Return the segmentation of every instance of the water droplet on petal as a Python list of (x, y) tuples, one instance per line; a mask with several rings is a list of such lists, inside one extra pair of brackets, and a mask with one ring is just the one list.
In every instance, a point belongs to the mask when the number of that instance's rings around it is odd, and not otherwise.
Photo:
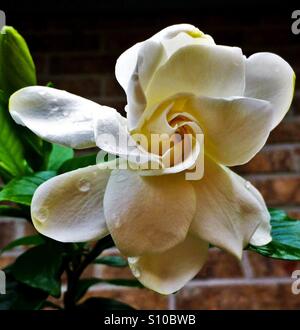
[(79, 180), (78, 185), (78, 189), (82, 192), (88, 192), (90, 190), (91, 186), (90, 182), (87, 180), (83, 178)]
[(58, 111), (59, 109), (59, 107), (58, 106), (54, 106), (54, 108), (53, 106), (51, 110), (54, 112)]
[(62, 115), (66, 117), (67, 115), (68, 117), (68, 111), (67, 110), (63, 110)]
[(49, 210), (45, 207), (43, 207), (39, 209), (36, 216), (38, 221), (42, 223), (43, 223), (47, 220), (49, 215)]
[(245, 181), (245, 188), (249, 190), (251, 186), (251, 183), (249, 181)]
[(46, 95), (46, 92), (44, 91), (40, 91), (37, 93), (41, 96), (42, 96)]

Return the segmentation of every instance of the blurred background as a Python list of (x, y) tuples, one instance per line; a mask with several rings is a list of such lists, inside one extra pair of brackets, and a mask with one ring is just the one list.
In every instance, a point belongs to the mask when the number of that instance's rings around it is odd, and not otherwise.
[[(274, 52), (281, 56), (291, 64), (297, 75), (300, 71), (300, 34), (296, 35), (292, 33), (291, 26), (294, 21), (291, 17), (293, 11), (300, 8), (290, 2), (278, 4), (271, 2), (254, 1), (248, 2), (228, 1), (219, 3), (215, 0), (205, 1), (152, 1), (143, 5), (138, 1), (100, 1), (96, 2), (82, 1), (52, 1), (48, 3), (42, 2), (27, 1), (22, 4), (12, 0), (7, 4), (0, 7), (6, 14), (7, 25), (12, 25), (25, 37), (33, 56), (36, 66), (39, 84), (45, 84), (50, 81), (58, 88), (89, 98), (101, 104), (112, 106), (124, 114), (125, 95), (114, 77), (114, 69), (115, 61), (122, 52), (135, 43), (141, 41), (169, 25), (181, 23), (191, 23), (214, 37), (216, 43), (241, 47), (247, 57), (256, 52)], [(213, 249), (206, 265), (199, 275), (183, 289), (175, 295), (163, 296), (145, 289), (115, 288), (104, 286), (95, 287), (88, 295), (99, 295), (117, 298), (141, 309), (300, 309), (300, 295), (293, 295), (291, 291), (291, 273), (300, 267), (300, 262), (288, 262), (272, 260), (247, 252), (241, 264), (229, 255)], [(288, 211), (290, 215), (300, 218), (300, 88), (297, 80), (295, 94), (291, 109), (282, 123), (272, 132), (267, 144), (263, 149), (250, 163), (235, 169), (242, 175), (248, 178), (262, 193), (269, 207), (279, 207)], [(33, 229), (25, 222), (15, 222), (5, 219), (0, 219), (0, 249), (12, 240), (25, 234), (31, 234)], [(110, 269), (104, 266), (91, 266), (85, 275), (92, 276), (131, 278), (128, 270)], [(15, 256), (16, 251), (0, 258), (0, 267), (6, 266)], [(116, 254), (116, 250), (106, 252)]]

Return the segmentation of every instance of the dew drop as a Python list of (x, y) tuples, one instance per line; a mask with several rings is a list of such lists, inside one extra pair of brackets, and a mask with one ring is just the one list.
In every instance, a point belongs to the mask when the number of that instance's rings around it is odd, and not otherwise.
[(251, 186), (251, 183), (249, 181), (245, 181), (245, 188), (249, 190)]
[(48, 209), (45, 207), (43, 207), (39, 209), (37, 214), (37, 218), (39, 222), (43, 223), (48, 219), (49, 213)]
[(62, 114), (64, 115), (62, 116), (66, 116), (64, 117), (68, 116), (68, 111), (67, 110), (63, 110)]
[(58, 106), (54, 106), (54, 108), (53, 106), (51, 110), (54, 112), (58, 111), (59, 109), (59, 107)]
[(42, 96), (46, 95), (46, 92), (44, 91), (40, 91), (37, 93), (41, 96)]
[(82, 192), (88, 192), (90, 190), (91, 186), (90, 182), (87, 180), (83, 178), (79, 180), (78, 185), (78, 189)]

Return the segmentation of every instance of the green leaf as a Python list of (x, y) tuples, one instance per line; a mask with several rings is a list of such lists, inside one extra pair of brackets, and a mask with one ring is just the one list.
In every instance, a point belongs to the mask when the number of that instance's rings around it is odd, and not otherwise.
[(271, 231), (272, 241), (267, 245), (258, 247), (258, 246), (249, 245), (247, 248), (252, 251), (256, 252), (267, 257), (278, 259), (289, 260), (300, 260), (300, 221), (290, 218), (284, 211), (275, 209), (270, 209), (271, 221), (272, 230)]
[(93, 310), (97, 311), (102, 310), (134, 310), (134, 308), (124, 303), (117, 300), (106, 298), (100, 298), (93, 297), (95, 298), (90, 298), (86, 300), (81, 304), (77, 305), (77, 309), (82, 310)]
[(16, 217), (20, 217), (20, 218), (25, 216), (25, 214), (23, 210), (15, 207), (4, 205), (0, 205), (0, 216)]
[(96, 163), (96, 158), (97, 154), (93, 154), (89, 155), (78, 157), (73, 158), (65, 161), (58, 170), (58, 173), (63, 173), (71, 171), (88, 166), (97, 164)]
[(47, 241), (47, 244), (42, 244), (32, 248), (21, 255), (17, 259), (11, 267), (12, 275), (19, 281), (32, 287), (40, 289), (56, 297), (60, 297), (61, 284), (60, 280), (63, 258), (63, 248), (61, 244), (55, 244), (54, 241)]
[(36, 85), (36, 78), (35, 67), (30, 52), (24, 39), (13, 27), (5, 26), (1, 31), (5, 33), (0, 33), (0, 66), (1, 70), (0, 81), (0, 88), (8, 95), (10, 95), (19, 89), (27, 86)]
[(55, 144), (53, 144), (52, 150), (49, 157), (48, 161), (47, 170), (53, 170), (55, 171), (59, 169), (64, 162), (68, 160), (73, 158), (74, 154), (74, 153), (73, 149)]
[(104, 256), (99, 258), (94, 261), (95, 264), (102, 264), (114, 267), (127, 267), (128, 265), (128, 263), (126, 259), (120, 256)]
[(13, 241), (0, 250), (0, 254), (10, 250), (16, 247), (22, 246), (37, 245), (44, 244), (45, 242), (45, 241), (41, 235), (30, 235), (32, 236), (28, 236), (17, 239)]
[(42, 308), (44, 303), (49, 294), (39, 289), (36, 289), (29, 286), (21, 283), (16, 280), (12, 275), (9, 269), (5, 270), (6, 276), (6, 294), (0, 296), (0, 310), (38, 310)]
[(0, 201), (9, 201), (29, 206), (31, 203), (32, 197), (35, 191), (38, 187), (40, 185), (57, 174), (55, 171), (45, 171), (43, 172), (38, 172), (34, 174), (29, 176), (25, 176), (11, 180), (8, 184), (3, 187), (2, 191), (0, 191)]
[(90, 287), (97, 284), (106, 283), (113, 285), (120, 286), (131, 287), (142, 288), (144, 287), (140, 282), (135, 279), (107, 279), (91, 278), (87, 278), (85, 279), (81, 279), (78, 283), (76, 290), (75, 301), (77, 301), (81, 299)]
[(24, 149), (13, 124), (6, 105), (0, 102), (0, 168), (6, 172), (13, 177), (23, 175), (29, 172), (27, 163), (24, 158)]

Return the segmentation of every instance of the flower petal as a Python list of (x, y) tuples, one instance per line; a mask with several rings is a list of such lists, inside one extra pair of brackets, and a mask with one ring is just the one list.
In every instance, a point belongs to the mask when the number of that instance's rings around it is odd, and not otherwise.
[(107, 169), (102, 169), (101, 164), (98, 164), (66, 173), (53, 178), (41, 185), (36, 191), (33, 197), (31, 209), (32, 220), (35, 227), (41, 234), (62, 242), (78, 242), (92, 240), (106, 236), (108, 233), (103, 211), (103, 199), (104, 193), (111, 171)]
[(266, 100), (272, 104), (274, 113), (273, 118), (272, 129), (278, 125), (289, 109), (293, 98), (295, 82), (295, 74), (293, 70), (287, 62), (277, 55), (270, 53), (257, 53), (246, 59), (246, 81), (245, 96)]
[(244, 58), (240, 49), (236, 47), (217, 46), (203, 45), (191, 45), (183, 47), (173, 54), (155, 73), (145, 93), (147, 101), (147, 106), (158, 104), (162, 101), (178, 93), (190, 93), (197, 96), (201, 95), (215, 97), (226, 97), (236, 95), (243, 95), (245, 83), (245, 69)]
[(125, 170), (114, 170), (109, 180), (104, 197), (104, 212), (109, 230), (117, 246), (124, 255), (131, 256), (138, 256), (148, 253), (162, 252), (178, 244), (185, 239), (188, 230), (195, 212), (195, 195), (192, 184), (185, 180), (183, 175), (169, 175), (149, 177), (141, 176), (135, 171)]
[(205, 240), (218, 247), (228, 251), (237, 257), (241, 259), (243, 249), (249, 242), (254, 232), (260, 223), (269, 221), (270, 217), (266, 206), (258, 191), (248, 182), (227, 168), (217, 164), (206, 156), (204, 177), (199, 181), (192, 181), (197, 197), (197, 210), (191, 227), (191, 231), (198, 234), (200, 238)]
[[(136, 141), (132, 137), (129, 133), (127, 129), (127, 119), (121, 116), (119, 113), (115, 112), (113, 115), (109, 114), (106, 116), (104, 115), (100, 118), (96, 119), (94, 124), (95, 128), (95, 137), (96, 145), (104, 151), (110, 154), (117, 155), (128, 160), (129, 162), (137, 164), (142, 164), (147, 163), (151, 161), (159, 164), (161, 162), (158, 158), (139, 147)], [(104, 154), (102, 158), (104, 158)]]
[(207, 153), (219, 163), (229, 166), (233, 166), (243, 164), (249, 161), (265, 144), (271, 130), (272, 120), (272, 108), (269, 102), (261, 100), (241, 97), (236, 97), (224, 99), (220, 98), (210, 98), (201, 97), (197, 98), (191, 98), (191, 101), (186, 104), (186, 108), (193, 112), (194, 116), (197, 118), (204, 133), (205, 139), (205, 152)]
[(36, 134), (47, 141), (80, 149), (95, 146), (94, 135), (94, 119), (103, 116), (113, 115), (116, 111), (111, 108), (99, 105), (91, 101), (64, 91), (52, 88), (40, 86), (32, 86), (21, 89), (12, 95), (9, 102), (10, 114), (17, 123), (26, 126)]
[(188, 45), (203, 44), (209, 45), (214, 43), (213, 39), (209, 36), (204, 34), (200, 30), (193, 26), (188, 24), (181, 24), (168, 27), (145, 41), (135, 45), (122, 54), (117, 61), (116, 66), (116, 75), (117, 79), (125, 91), (127, 96), (127, 100), (128, 104), (125, 108), (128, 113), (128, 124), (129, 130), (135, 129), (141, 116), (146, 108), (146, 103), (145, 92), (155, 72), (161, 65), (167, 61), (169, 57), (179, 49)]
[[(177, 25), (173, 25), (166, 28), (157, 33), (150, 38), (142, 42), (136, 44), (121, 54), (116, 63), (115, 74), (118, 81), (125, 91), (127, 91), (128, 85), (137, 64), (138, 57), (146, 56), (145, 61), (148, 67), (148, 61), (154, 63), (155, 54), (158, 47), (163, 46), (164, 42), (168, 42), (164, 48), (169, 55), (184, 45), (188, 43), (187, 41), (177, 40), (176, 37), (180, 34), (184, 34), (189, 38), (189, 42), (197, 43), (199, 39), (204, 39), (208, 42), (214, 43), (211, 37), (203, 34), (201, 31), (192, 25), (188, 24), (179, 24)], [(145, 48), (145, 43), (148, 44)], [(156, 49), (152, 50), (152, 47)]]
[(206, 260), (208, 249), (208, 243), (190, 234), (188, 234), (185, 240), (167, 251), (157, 254), (151, 254), (136, 258), (128, 258), (129, 265), (133, 273), (144, 286), (161, 294), (172, 294), (180, 289), (199, 272)]
[[(264, 217), (255, 231), (250, 240), (250, 244), (254, 245), (255, 246), (260, 246), (268, 244), (272, 240), (271, 231), (272, 227), (271, 226), (270, 220), (270, 215), (265, 217)], [(264, 200), (262, 196), (258, 191), (258, 190), (254, 189), (252, 191), (254, 195), (257, 199), (259, 203), (264, 204)]]

